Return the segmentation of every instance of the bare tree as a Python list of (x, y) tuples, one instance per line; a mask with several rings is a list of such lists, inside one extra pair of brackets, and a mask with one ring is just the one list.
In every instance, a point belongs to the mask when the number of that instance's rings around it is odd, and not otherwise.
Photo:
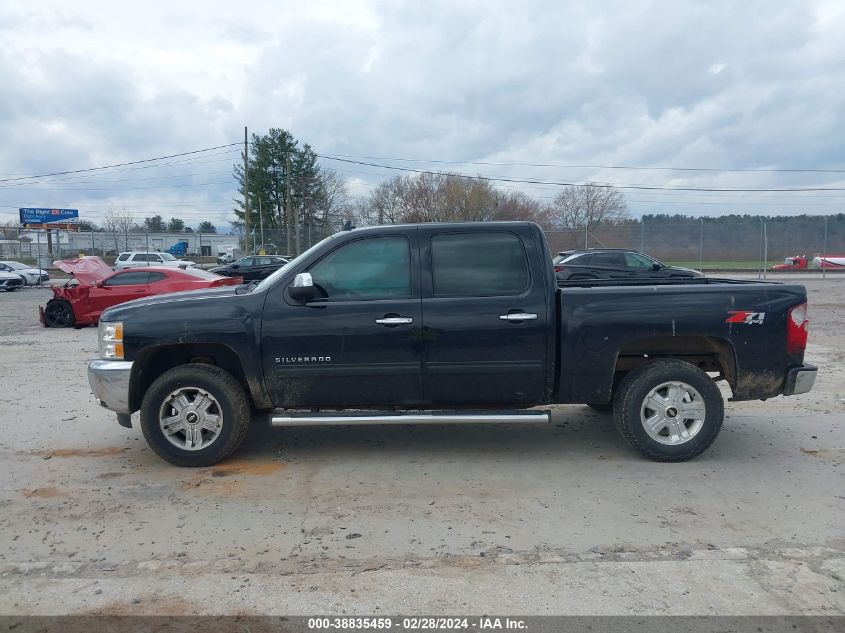
[(356, 215), (364, 224), (388, 224), (409, 222), (519, 220), (531, 220), (548, 226), (546, 209), (538, 201), (520, 192), (501, 193), (488, 180), (449, 173), (427, 173), (414, 176), (397, 176), (378, 185), (369, 196), (357, 204)]
[(551, 206), (551, 219), (555, 226), (561, 228), (572, 229), (594, 224), (618, 222), (628, 217), (628, 210), (622, 193), (613, 187), (600, 185), (593, 183), (582, 184), (567, 187), (557, 194)]
[(326, 229), (340, 226), (344, 217), (350, 212), (350, 201), (347, 180), (336, 171), (322, 167), (319, 176), (319, 187), (317, 195), (317, 205), (319, 210), (315, 215), (315, 219)]
[[(115, 245), (115, 251), (118, 252), (121, 250), (119, 244), (119, 236), (122, 232), (124, 236), (135, 227), (134, 218), (132, 214), (123, 209), (122, 211), (110, 211), (104, 217), (102, 225), (105, 231), (112, 233)], [(128, 244), (125, 244), (125, 248), (128, 249)]]

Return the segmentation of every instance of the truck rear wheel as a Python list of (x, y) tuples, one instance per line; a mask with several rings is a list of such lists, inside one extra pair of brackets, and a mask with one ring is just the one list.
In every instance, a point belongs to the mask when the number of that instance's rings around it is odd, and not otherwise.
[(250, 421), (250, 405), (243, 388), (231, 374), (216, 366), (205, 364), (186, 364), (170, 369), (157, 378), (147, 391), (143, 399), (140, 414), (141, 429), (148, 444), (159, 456), (174, 465), (188, 467), (212, 466), (230, 455), (244, 442)]
[(620, 383), (614, 401), (614, 417), (617, 427), (624, 438), (644, 456), (654, 461), (669, 462), (685, 461), (698, 455), (711, 445), (720, 432), (724, 417), (724, 401), (716, 383), (702, 370), (688, 363), (677, 360), (656, 360), (642, 365), (631, 371)]

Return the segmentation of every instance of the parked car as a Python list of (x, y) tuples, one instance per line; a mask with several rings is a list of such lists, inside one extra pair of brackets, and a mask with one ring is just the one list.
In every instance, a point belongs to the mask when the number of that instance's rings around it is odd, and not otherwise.
[(582, 250), (565, 251), (558, 254), (553, 261), (556, 276), (560, 282), (597, 279), (649, 278), (653, 279), (670, 278), (683, 278), (704, 277), (701, 272), (687, 268), (666, 265), (638, 251), (625, 249), (590, 249)]
[(131, 268), (154, 266), (164, 266), (184, 269), (197, 266), (194, 261), (178, 259), (171, 254), (166, 252), (123, 252), (116, 258), (114, 269), (116, 271)]
[(46, 282), (50, 279), (49, 274), (43, 269), (30, 267), (22, 263), (14, 261), (0, 261), (0, 271), (12, 273), (21, 276), (26, 284), (33, 285)]
[(634, 279), (558, 288), (543, 229), (528, 221), (483, 223), (400, 225), (347, 230), (325, 239), (258, 284), (143, 299), (106, 310), (98, 330), (100, 357), (88, 365), (89, 384), (99, 404), (116, 412), (119, 425), (131, 426), (130, 414), (138, 410), (145, 439), (160, 457), (179, 466), (209, 466), (227, 457), (243, 443), (252, 416), (274, 426), (427, 423), (550, 423), (550, 412), (533, 408), (557, 403), (612, 404), (615, 420), (624, 437), (646, 457), (659, 461), (683, 461), (702, 453), (716, 438), (724, 420), (724, 402), (716, 380), (728, 382), (734, 402), (809, 392), (818, 370), (803, 363), (807, 337), (807, 296), (804, 286), (704, 278)]
[(23, 279), (20, 275), (3, 271), (0, 271), (0, 290), (5, 291), (12, 291), (16, 290), (24, 285)]
[(246, 281), (260, 280), (266, 277), (288, 263), (288, 259), (278, 256), (248, 256), (243, 257), (228, 265), (211, 268), (210, 271), (220, 275), (231, 276), (240, 276)]
[(96, 324), (105, 309), (129, 301), (153, 295), (158, 295), (183, 291), (208, 289), (241, 284), (241, 279), (220, 276), (198, 268), (181, 269), (161, 267), (117, 271), (103, 278), (77, 272), (75, 276), (80, 284), (52, 288), (54, 298), (48, 301), (45, 308), (39, 308), (41, 322), (47, 327), (67, 327)]

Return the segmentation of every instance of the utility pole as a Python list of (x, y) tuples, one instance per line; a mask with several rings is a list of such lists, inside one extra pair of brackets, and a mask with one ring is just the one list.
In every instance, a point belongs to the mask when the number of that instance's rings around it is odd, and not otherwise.
[(589, 227), (588, 220), (585, 224), (585, 234), (584, 249), (587, 250), (588, 248), (588, 225)]
[(292, 253), (291, 246), (291, 233), (292, 219), (291, 215), (293, 211), (291, 204), (291, 183), (290, 174), (291, 170), (290, 151), (288, 149), (285, 159), (285, 178), (286, 182), (285, 191), (285, 201), (287, 221), (287, 255), (293, 254), (296, 255), (299, 253)]
[(763, 222), (763, 279), (765, 280), (767, 276), (768, 254), (767, 247), (768, 249), (767, 238), (767, 226), (765, 222)]
[(264, 250), (264, 244), (265, 244), (264, 240), (263, 223), (263, 214), (261, 201), (261, 197), (259, 195), (258, 199), (259, 211), (260, 231), (260, 235), (261, 241), (260, 248)]
[(700, 235), (699, 256), (699, 272), (703, 272), (703, 216), (700, 219)]
[(645, 217), (641, 218), (641, 252), (645, 252), (644, 244), (645, 236), (645, 222), (644, 218)]
[(822, 278), (825, 279), (826, 277), (826, 270), (825, 261), (827, 254), (828, 227), (828, 218), (826, 215), (824, 218), (824, 238), (823, 251), (821, 260), (822, 266)]
[(245, 212), (244, 216), (245, 224), (245, 250), (248, 254), (250, 251), (249, 245), (250, 233), (250, 223), (249, 219), (250, 215), (249, 206), (249, 178), (248, 171), (249, 167), (248, 160), (248, 155), (249, 151), (248, 144), (248, 130), (246, 125), (244, 131), (244, 208)]

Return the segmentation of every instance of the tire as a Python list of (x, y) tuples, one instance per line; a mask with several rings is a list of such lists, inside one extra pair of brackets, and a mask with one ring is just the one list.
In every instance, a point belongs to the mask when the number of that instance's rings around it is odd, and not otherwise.
[[(202, 467), (216, 464), (234, 453), (244, 441), (250, 422), (250, 402), (240, 383), (229, 373), (213, 365), (193, 363), (181, 365), (167, 371), (157, 378), (149, 388), (143, 398), (140, 415), (141, 430), (149, 446), (164, 460), (181, 467)], [(169, 434), (163, 429), (168, 425), (161, 420), (172, 420)]]
[(641, 365), (627, 374), (618, 387), (614, 402), (614, 420), (622, 436), (646, 458), (661, 462), (678, 462), (688, 460), (700, 454), (712, 444), (720, 432), (724, 417), (724, 401), (716, 383), (701, 369), (680, 360), (658, 360)]
[(52, 299), (47, 302), (44, 312), (44, 322), (47, 327), (62, 328), (73, 327), (75, 324), (75, 316), (69, 302), (62, 299)]
[(597, 412), (605, 413), (613, 411), (613, 401), (606, 403), (591, 403), (586, 405)]

